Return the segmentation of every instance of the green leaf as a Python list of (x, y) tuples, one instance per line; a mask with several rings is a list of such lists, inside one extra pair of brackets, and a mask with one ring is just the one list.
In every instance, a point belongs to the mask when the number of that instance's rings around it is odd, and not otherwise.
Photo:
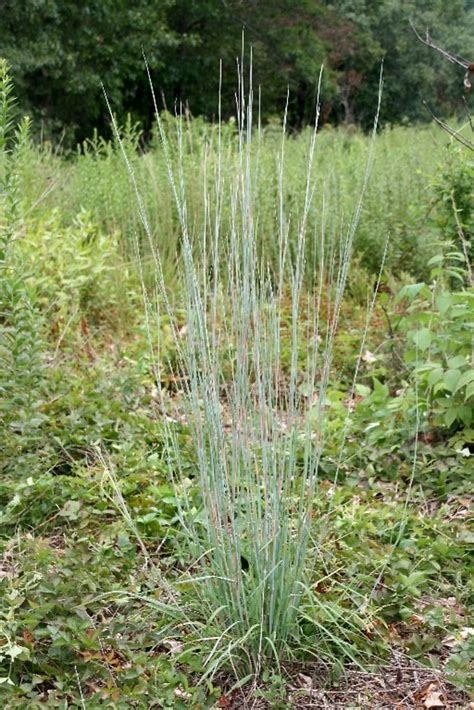
[(464, 397), (464, 401), (466, 401), (470, 399), (472, 397), (474, 397), (474, 382), (467, 386)]
[(406, 584), (407, 586), (411, 586), (420, 584), (425, 581), (426, 577), (426, 574), (422, 571), (416, 571), (412, 573), (411, 573), (406, 580)]
[(458, 418), (462, 421), (465, 426), (467, 427), (471, 424), (473, 416), (473, 408), (466, 405), (462, 405), (457, 408), (457, 414)]
[(450, 426), (456, 421), (457, 417), (457, 408), (455, 407), (451, 407), (445, 412), (444, 416), (444, 420), (446, 424), (448, 427)]
[(395, 302), (398, 302), (404, 298), (406, 298), (411, 301), (421, 292), (426, 285), (424, 282), (413, 284), (407, 284), (400, 290), (395, 299)]
[(451, 259), (456, 260), (460, 262), (464, 262), (465, 258), (463, 254), (459, 251), (452, 251), (447, 253), (447, 257)]
[(29, 658), (29, 648), (25, 647), (15, 644), (4, 650), (4, 654), (8, 656), (13, 660), (22, 654), (25, 658)]
[(446, 313), (453, 304), (453, 299), (450, 293), (444, 292), (439, 294), (436, 298), (436, 305), (441, 315), (445, 315)]
[(388, 397), (389, 393), (389, 389), (387, 385), (381, 383), (378, 379), (374, 377), (373, 379), (374, 385), (374, 393), (380, 396), (387, 397)]
[(435, 368), (437, 369), (431, 371), (428, 377), (428, 386), (431, 388), (443, 378), (444, 370), (441, 368)]
[(82, 505), (81, 501), (73, 500), (68, 500), (58, 514), (60, 516), (70, 520), (77, 520), (79, 511)]
[(121, 532), (123, 533), (119, 533), (117, 540), (118, 546), (122, 549), (128, 549), (132, 546), (128, 534)]
[(470, 370), (468, 371), (463, 373), (460, 378), (457, 384), (455, 392), (456, 391), (457, 391), (466, 385), (472, 382), (474, 382), (474, 370)]
[(427, 264), (428, 266), (432, 266), (436, 264), (441, 264), (444, 260), (444, 254), (437, 254), (428, 261)]
[(456, 369), (448, 369), (444, 375), (443, 380), (447, 387), (450, 392), (454, 393), (462, 374), (460, 370)]
[(465, 366), (466, 362), (466, 358), (463, 356), (459, 355), (452, 358), (448, 359), (448, 367), (451, 369), (456, 369)]
[(413, 340), (415, 344), (420, 350), (424, 351), (428, 349), (430, 345), (432, 340), (432, 336), (431, 331), (427, 328), (422, 328), (413, 335)]

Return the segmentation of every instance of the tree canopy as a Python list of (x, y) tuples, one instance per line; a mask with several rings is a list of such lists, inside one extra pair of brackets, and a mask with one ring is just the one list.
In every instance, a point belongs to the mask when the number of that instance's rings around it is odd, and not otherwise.
[(470, 0), (87, 0), (78, 3), (74, 0), (3, 0), (3, 20), (0, 26), (0, 54), (11, 63), (22, 111), (31, 113), (46, 135), (57, 135), (65, 129), (70, 140), (80, 140), (90, 135), (94, 128), (105, 132), (109, 123), (101, 88), (102, 81), (118, 116), (129, 113), (146, 127), (151, 122), (153, 110), (143, 58), (145, 51), (158, 97), (172, 111), (177, 102), (185, 104), (193, 114), (212, 118), (218, 109), (219, 61), (223, 61), (222, 108), (224, 117), (234, 114), (238, 63), (242, 53), (242, 36), (246, 44), (244, 70), (252, 47), (254, 87), (261, 87), (263, 118), (282, 113), (289, 87), (289, 123), (297, 128), (312, 120), (319, 72), (323, 64), (323, 121), (358, 123), (365, 127), (371, 122), (376, 104), (380, 63), (384, 59), (385, 82), (382, 121), (397, 122), (427, 118), (422, 98), (444, 115), (455, 112), (461, 104), (462, 78), (459, 71), (416, 41), (408, 21), (411, 17), (422, 32), (428, 27), (432, 36), (458, 54), (472, 56), (471, 45), (474, 27), (474, 3)]

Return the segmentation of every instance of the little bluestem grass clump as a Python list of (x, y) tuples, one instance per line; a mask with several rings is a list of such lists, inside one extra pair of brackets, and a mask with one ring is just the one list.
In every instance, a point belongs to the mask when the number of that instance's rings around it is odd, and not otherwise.
[[(189, 217), (185, 169), (185, 119), (178, 115), (172, 139), (157, 110), (156, 120), (180, 228), (180, 251), (177, 292), (170, 294), (132, 164), (123, 150), (155, 268), (156, 304), (152, 306), (143, 277), (146, 321), (166, 315), (171, 324), (177, 357), (171, 366), (182, 386), (179, 406), (194, 446), (199, 501), (189, 495), (185, 482), (189, 468), (169, 393), (160, 384), (160, 342), (149, 341), (155, 357), (161, 410), (165, 413), (169, 463), (176, 488), (180, 520), (193, 564), (179, 584), (184, 623), (190, 638), (209, 647), (201, 678), (211, 677), (223, 666), (232, 669), (240, 682), (258, 676), (263, 668), (306, 652), (322, 661), (336, 657), (357, 658), (353, 642), (364, 625), (344, 589), (340, 605), (320, 603), (307, 581), (307, 568), (316, 564), (318, 548), (313, 537), (319, 522), (313, 515), (326, 423), (326, 397), (332, 366), (332, 349), (364, 196), (373, 159), (373, 140), (369, 149), (364, 179), (346, 232), (338, 238), (322, 229), (313, 238), (312, 265), (305, 260), (318, 183), (313, 167), (317, 147), (318, 103), (315, 126), (308, 143), (308, 164), (303, 206), (296, 217), (288, 211), (284, 197), (286, 117), (283, 124), (274, 209), (276, 214), (274, 242), (268, 252), (260, 230), (260, 207), (258, 196), (260, 128), (254, 129), (252, 87), (245, 98), (241, 73), (238, 111), (239, 151), (232, 178), (222, 169), (226, 158), (218, 123), (216, 148), (204, 154), (203, 206), (205, 215), (199, 240), (193, 237)], [(303, 286), (309, 265), (313, 274), (313, 286), (308, 294)], [(231, 204), (230, 219), (223, 220), (223, 205)], [(306, 328), (298, 327), (304, 311)], [(116, 139), (122, 144), (115, 121)], [(306, 352), (303, 364), (298, 353)]]

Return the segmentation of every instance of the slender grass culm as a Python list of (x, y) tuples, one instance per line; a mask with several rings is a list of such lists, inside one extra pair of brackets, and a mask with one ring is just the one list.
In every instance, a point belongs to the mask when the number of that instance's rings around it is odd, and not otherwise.
[[(238, 120), (238, 157), (230, 180), (222, 167), (228, 156), (221, 146), (221, 116), (214, 144), (205, 156), (203, 198), (206, 218), (198, 235), (188, 217), (184, 164), (186, 119), (177, 115), (175, 136), (170, 136), (155, 105), (157, 125), (180, 225), (180, 248), (177, 291), (170, 295), (163, 275), (159, 246), (152, 237), (143, 201), (131, 165), (127, 163), (141, 219), (155, 263), (158, 307), (153, 307), (144, 287), (147, 323), (165, 313), (171, 325), (177, 355), (172, 366), (183, 385), (178, 399), (159, 384), (162, 412), (178, 409), (193, 443), (197, 486), (189, 486), (189, 453), (183, 449), (182, 428), (173, 416), (164, 416), (168, 444), (165, 456), (175, 485), (183, 533), (193, 563), (177, 585), (183, 607), (184, 636), (209, 649), (202, 678), (210, 678), (222, 667), (232, 670), (239, 682), (257, 678), (263, 669), (305, 652), (322, 661), (339, 656), (357, 659), (352, 642), (361, 627), (354, 605), (325, 606), (310, 587), (307, 569), (315, 567), (313, 533), (318, 523), (314, 515), (318, 486), (318, 472), (326, 434), (327, 416), (326, 401), (331, 372), (332, 352), (356, 232), (373, 157), (378, 109), (359, 198), (344, 235), (314, 233), (308, 229), (315, 192), (325, 189), (314, 170), (319, 112), (319, 87), (314, 126), (308, 145), (307, 172), (303, 209), (292, 215), (285, 200), (285, 173), (286, 111), (283, 121), (281, 146), (274, 166), (278, 173), (278, 190), (274, 200), (275, 224), (274, 244), (262, 241), (259, 229), (258, 179), (261, 126), (253, 126), (253, 86), (245, 90), (243, 66), (239, 69)], [(306, 288), (307, 253), (313, 254), (314, 286)], [(150, 343), (160, 372), (160, 342), (153, 342), (150, 329)], [(222, 220), (222, 205), (231, 202), (231, 220)], [(296, 220), (296, 240), (288, 235)], [(120, 135), (111, 112), (118, 142)]]

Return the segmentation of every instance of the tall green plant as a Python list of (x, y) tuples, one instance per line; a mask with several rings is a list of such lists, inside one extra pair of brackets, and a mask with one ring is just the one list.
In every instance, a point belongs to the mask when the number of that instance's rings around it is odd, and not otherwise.
[(18, 167), (23, 151), (27, 149), (29, 140), (29, 119), (25, 118), (17, 125), (15, 121), (15, 105), (13, 84), (6, 60), (0, 60), (0, 345), (1, 399), (0, 409), (5, 448), (12, 446), (19, 450), (32, 445), (41, 418), (38, 412), (38, 401), (42, 370), (41, 353), (41, 322), (34, 304), (34, 294), (26, 281), (27, 274), (17, 255), (16, 245), (20, 235), (22, 220), (20, 174)]

